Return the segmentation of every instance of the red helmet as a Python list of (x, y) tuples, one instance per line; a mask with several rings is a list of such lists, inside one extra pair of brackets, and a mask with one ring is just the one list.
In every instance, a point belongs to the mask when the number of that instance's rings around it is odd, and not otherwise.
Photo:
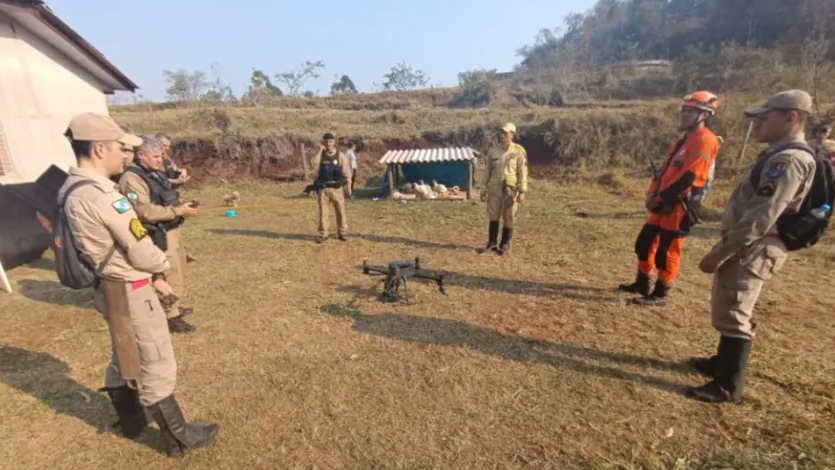
[(716, 95), (708, 91), (698, 91), (684, 97), (682, 103), (682, 107), (694, 107), (710, 113), (711, 115), (715, 114), (720, 104), (719, 99)]

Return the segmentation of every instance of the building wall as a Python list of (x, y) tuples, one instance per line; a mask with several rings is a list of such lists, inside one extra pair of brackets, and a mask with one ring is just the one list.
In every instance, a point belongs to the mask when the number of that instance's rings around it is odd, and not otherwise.
[(22, 26), (0, 12), (0, 102), (0, 127), (5, 138), (5, 145), (11, 165), (11, 170), (0, 171), (0, 183), (26, 182), (33, 181), (52, 164), (66, 170), (76, 162), (69, 145), (63, 134), (69, 121), (74, 115), (84, 112), (108, 114), (105, 96), (101, 90), (105, 88), (94, 77)]

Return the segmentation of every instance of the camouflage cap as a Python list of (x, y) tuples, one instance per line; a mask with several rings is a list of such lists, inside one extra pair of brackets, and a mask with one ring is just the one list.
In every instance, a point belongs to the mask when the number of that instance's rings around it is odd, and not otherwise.
[(810, 113), (813, 111), (813, 104), (811, 96), (805, 91), (801, 90), (788, 90), (776, 94), (770, 97), (763, 105), (750, 108), (745, 111), (745, 115), (749, 117), (753, 117), (775, 110), (793, 110), (804, 111)]

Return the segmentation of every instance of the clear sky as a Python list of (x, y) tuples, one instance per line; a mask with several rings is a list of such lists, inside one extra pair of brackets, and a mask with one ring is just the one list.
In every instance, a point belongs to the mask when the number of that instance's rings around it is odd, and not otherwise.
[(457, 84), (457, 72), (483, 68), (509, 72), (518, 61), (517, 48), (532, 42), (539, 29), (559, 27), (567, 13), (587, 11), (595, 0), (478, 0), (435, 0), (409, 1), (357, 0), (353, 1), (315, 0), (294, 1), (240, 0), (230, 1), (198, 0), (47, 0), (51, 9), (138, 84), (144, 97), (156, 101), (165, 99), (165, 83), (162, 77), (162, 70), (202, 70), (209, 73), (211, 63), (221, 64), (224, 79), (238, 96), (242, 93), (254, 68), (261, 69), (272, 77), (275, 73), (295, 69), (306, 60), (323, 60), (326, 66), (319, 79), (310, 80), (303, 89), (328, 94), (335, 75), (349, 74), (360, 91), (371, 91), (374, 83), (382, 83), (390, 67), (402, 61), (428, 74), (431, 85), (451, 86)]

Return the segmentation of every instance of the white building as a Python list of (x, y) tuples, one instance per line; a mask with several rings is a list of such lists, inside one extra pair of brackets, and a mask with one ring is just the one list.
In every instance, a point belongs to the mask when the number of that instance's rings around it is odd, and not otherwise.
[(108, 113), (105, 95), (118, 90), (134, 92), (138, 87), (112, 64), (105, 57), (50, 11), (44, 2), (36, 0), (0, 0), (0, 183), (4, 184), (35, 181), (52, 163), (65, 170), (75, 163), (75, 159), (63, 134), (71, 117), (82, 112)]

